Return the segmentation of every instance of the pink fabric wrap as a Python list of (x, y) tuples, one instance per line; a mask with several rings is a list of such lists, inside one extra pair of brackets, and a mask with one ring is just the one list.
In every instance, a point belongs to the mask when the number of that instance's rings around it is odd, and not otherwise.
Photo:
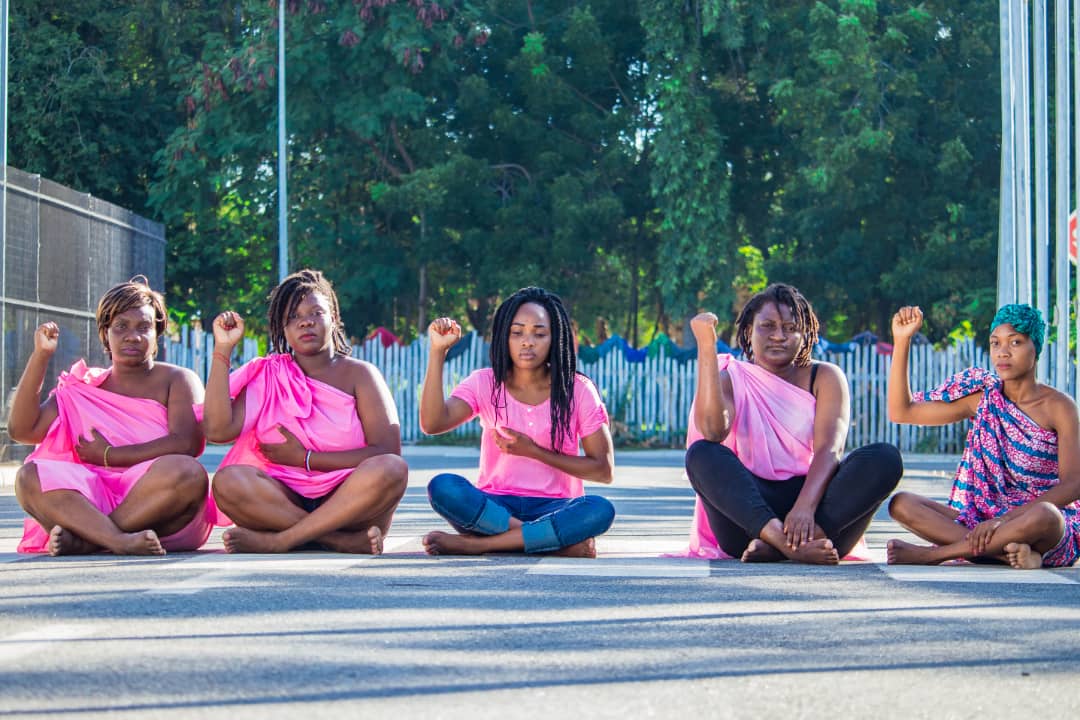
[(366, 446), (364, 432), (353, 395), (306, 376), (289, 354), (274, 354), (252, 360), (230, 375), (230, 397), (235, 398), (246, 388), (245, 418), (243, 427), (233, 446), (223, 459), (220, 468), (241, 464), (257, 467), (304, 497), (317, 498), (331, 492), (353, 472), (353, 468), (321, 472), (270, 463), (257, 448), (260, 442), (276, 443), (285, 441), (278, 429), (281, 425), (295, 435), (304, 446), (317, 452), (329, 452), (358, 449)]
[[(535, 407), (517, 401), (508, 392), (504, 394), (506, 406), (496, 409), (491, 400), (495, 374), (490, 367), (473, 372), (455, 388), (451, 396), (467, 403), (475, 416), (479, 416), (482, 429), (480, 467), (477, 485), (480, 490), (499, 495), (563, 498), (579, 497), (585, 493), (582, 480), (539, 461), (502, 452), (490, 436), (495, 427), (506, 427), (527, 435), (542, 448), (551, 449), (551, 419), (550, 398)], [(559, 449), (565, 455), (578, 455), (580, 439), (590, 436), (608, 423), (608, 415), (598, 392), (592, 382), (583, 375), (577, 374), (574, 382), (573, 409), (570, 431)]]
[[(103, 368), (89, 368), (83, 360), (77, 360), (67, 372), (61, 374), (54, 392), (59, 415), (49, 428), (45, 437), (25, 461), (36, 465), (42, 491), (73, 490), (83, 495), (102, 513), (109, 514), (118, 506), (156, 460), (151, 459), (128, 468), (108, 468), (82, 463), (75, 449), (81, 438), (92, 438), (91, 429), (96, 429), (112, 446), (138, 445), (168, 434), (168, 415), (166, 407), (154, 400), (121, 395), (100, 388), (112, 370)], [(166, 549), (187, 550), (200, 546), (209, 534), (211, 524), (202, 516), (197, 516), (188, 527), (173, 535), (161, 539)], [(49, 532), (28, 517), (24, 522), (24, 535), (18, 547), (19, 552), (43, 552), (46, 548)], [(212, 499), (208, 498), (208, 516), (213, 517)], [(200, 533), (203, 537), (194, 547), (190, 547)]]
[[(740, 361), (728, 354), (717, 354), (718, 370), (727, 372), (731, 380), (734, 400), (732, 427), (722, 444), (730, 448), (747, 468), (756, 476), (767, 479), (784, 480), (807, 473), (813, 458), (813, 438), (816, 398), (810, 393), (749, 362)], [(701, 500), (696, 498), (689, 545), (683, 556), (710, 559), (726, 559), (730, 557), (720, 548), (710, 527)], [(686, 447), (703, 438), (695, 423), (695, 409), (692, 404), (688, 424)], [(864, 559), (867, 555), (865, 545), (861, 540), (847, 559)]]

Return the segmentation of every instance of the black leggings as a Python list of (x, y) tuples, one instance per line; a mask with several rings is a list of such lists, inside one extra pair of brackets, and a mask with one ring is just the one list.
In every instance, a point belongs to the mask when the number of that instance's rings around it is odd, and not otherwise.
[[(773, 519), (783, 519), (794, 505), (805, 481), (805, 475), (781, 481), (763, 479), (752, 474), (729, 448), (718, 443), (701, 440), (689, 447), (685, 462), (690, 483), (701, 498), (711, 528), (721, 548), (732, 557), (740, 557), (752, 539), (758, 538), (765, 525)], [(876, 511), (897, 485), (903, 473), (902, 459), (896, 447), (886, 443), (876, 443), (856, 449), (841, 461), (827, 486), (814, 518), (842, 557), (851, 551), (867, 529)]]

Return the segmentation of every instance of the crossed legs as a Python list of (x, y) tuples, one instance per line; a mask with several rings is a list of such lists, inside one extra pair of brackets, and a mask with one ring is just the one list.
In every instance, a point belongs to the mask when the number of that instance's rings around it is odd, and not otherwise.
[(310, 511), (304, 509), (299, 495), (254, 466), (234, 465), (219, 470), (214, 476), (213, 491), (219, 507), (237, 526), (224, 532), (223, 539), (227, 551), (265, 553), (287, 552), (314, 541), (336, 552), (379, 554), (394, 512), (406, 489), (408, 466), (400, 456), (385, 454), (366, 459), (319, 505)]
[(927, 546), (917, 545), (894, 539), (887, 543), (887, 555), (889, 564), (939, 564), (953, 559), (982, 557), (1000, 560), (1018, 569), (1034, 569), (1042, 566), (1042, 556), (1060, 543), (1065, 532), (1065, 520), (1060, 510), (1048, 502), (1034, 502), (1025, 506), (1022, 512), (1002, 521), (1000, 526), (995, 530), (981, 553), (976, 553), (969, 539), (970, 529), (956, 522), (959, 513), (954, 509), (913, 493), (902, 492), (896, 494), (890, 502), (889, 509), (890, 515), (909, 531), (933, 544)]
[(33, 462), (26, 463), (17, 472), (15, 490), (20, 506), (43, 528), (49, 530), (48, 551), (51, 555), (84, 554), (103, 550), (126, 555), (160, 555), (166, 552), (160, 540), (183, 529), (205, 510), (208, 488), (207, 472), (194, 458), (184, 455), (168, 455), (157, 459), (134, 485), (124, 499), (107, 515), (81, 494), (72, 489), (42, 491), (38, 466)]

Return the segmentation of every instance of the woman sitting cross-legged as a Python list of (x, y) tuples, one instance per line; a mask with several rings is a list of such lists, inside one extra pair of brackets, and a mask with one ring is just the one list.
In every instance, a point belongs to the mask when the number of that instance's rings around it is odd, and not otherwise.
[(228, 552), (285, 552), (313, 543), (332, 551), (378, 554), (407, 483), (407, 465), (400, 455), (400, 430), (395, 405), (379, 369), (351, 357), (334, 289), (320, 271), (302, 270), (289, 276), (271, 292), (268, 314), (272, 355), (254, 359), (228, 376), (231, 351), (243, 337), (244, 323), (236, 313), (224, 312), (214, 320), (215, 355), (207, 385), (205, 421), (207, 435), (213, 442), (235, 442), (213, 479), (213, 492), (219, 506), (238, 526), (225, 531), (222, 538)]
[(198, 549), (209, 537), (216, 514), (209, 500), (209, 484), (205, 468), (194, 458), (202, 452), (205, 440), (192, 404), (202, 402), (203, 385), (192, 371), (154, 360), (167, 322), (163, 297), (148, 286), (143, 276), (110, 288), (100, 300), (96, 315), (100, 339), (111, 360), (109, 368), (90, 368), (81, 359), (60, 376), (55, 391), (39, 405), (46, 370), (61, 337), (58, 325), (45, 322), (34, 333), (34, 349), (15, 393), (8, 425), (10, 437), (19, 442), (39, 444), (16, 475), (16, 496), (28, 515), (19, 552), (48, 552), (53, 555), (82, 554), (105, 550), (118, 554), (154, 555)]
[(461, 338), (461, 327), (448, 317), (435, 320), (429, 328), (430, 356), (421, 399), (420, 424), (427, 434), (445, 433), (479, 415), (482, 429), (479, 488), (456, 474), (442, 473), (431, 480), (428, 490), (432, 507), (460, 533), (430, 532), (422, 541), (430, 554), (476, 554), (492, 552), (553, 552), (575, 556), (595, 556), (594, 537), (607, 531), (615, 517), (612, 504), (602, 497), (584, 494), (582, 479), (611, 483), (613, 470), (613, 449), (606, 410), (594, 385), (577, 371), (571, 324), (559, 297), (542, 289), (532, 287), (519, 290), (498, 307), (494, 321), (490, 368), (475, 371), (454, 390), (449, 399), (444, 398), (443, 367), (447, 351)]
[(909, 492), (900, 492), (890, 501), (889, 514), (903, 526), (932, 545), (922, 546), (892, 539), (888, 544), (888, 562), (899, 564), (936, 564), (957, 558), (999, 560), (1019, 569), (1074, 565), (1080, 552), (1080, 434), (1077, 406), (1070, 397), (1035, 380), (1036, 367), (1046, 328), (1039, 311), (1027, 305), (1011, 304), (999, 309), (991, 325), (990, 357), (997, 374), (974, 367), (955, 375), (934, 391), (912, 395), (909, 388), (908, 363), (912, 335), (922, 326), (922, 311), (917, 307), (903, 307), (893, 317), (894, 352), (888, 387), (888, 414), (894, 422), (933, 426), (973, 419), (947, 506)]
[(903, 465), (896, 447), (882, 443), (861, 447), (842, 459), (848, 429), (850, 406), (847, 381), (837, 365), (811, 361), (811, 352), (818, 339), (818, 321), (808, 301), (791, 285), (773, 284), (750, 299), (737, 319), (738, 341), (748, 361), (739, 361), (726, 354), (715, 355), (717, 317), (711, 313), (698, 314), (690, 323), (698, 345), (698, 381), (687, 438), (702, 437), (687, 449), (686, 470), (707, 519), (707, 529), (696, 520), (696, 537), (690, 549), (700, 552), (713, 542), (727, 555), (748, 562), (789, 560), (817, 564), (835, 564), (858, 544), (877, 509), (900, 480)]

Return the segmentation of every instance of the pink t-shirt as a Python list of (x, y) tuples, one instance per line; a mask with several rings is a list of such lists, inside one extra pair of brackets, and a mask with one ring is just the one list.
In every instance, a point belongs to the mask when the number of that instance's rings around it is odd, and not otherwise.
[[(482, 430), (480, 466), (478, 488), (486, 492), (503, 495), (568, 498), (584, 495), (582, 480), (536, 460), (503, 453), (490, 436), (496, 427), (506, 427), (527, 435), (541, 448), (552, 449), (550, 399), (533, 406), (516, 401), (508, 392), (503, 393), (506, 407), (500, 408), (497, 415), (492, 400), (494, 373), (490, 367), (472, 372), (450, 395), (467, 403), (473, 412), (470, 418), (479, 416)], [(597, 390), (589, 379), (579, 374), (575, 377), (573, 407), (570, 432), (560, 449), (563, 454), (578, 455), (580, 439), (592, 434), (608, 423), (608, 415)]]

